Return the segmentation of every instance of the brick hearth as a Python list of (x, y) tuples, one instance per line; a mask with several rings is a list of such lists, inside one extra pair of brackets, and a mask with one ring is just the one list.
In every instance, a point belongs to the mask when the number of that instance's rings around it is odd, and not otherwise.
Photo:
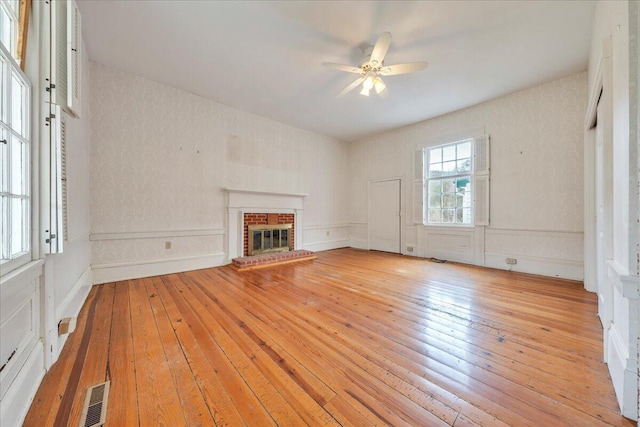
[(304, 250), (296, 250), (288, 252), (265, 254), (254, 256), (248, 256), (232, 259), (232, 266), (240, 270), (256, 268), (262, 267), (271, 264), (283, 263), (297, 261), (309, 260), (317, 258), (312, 251)]

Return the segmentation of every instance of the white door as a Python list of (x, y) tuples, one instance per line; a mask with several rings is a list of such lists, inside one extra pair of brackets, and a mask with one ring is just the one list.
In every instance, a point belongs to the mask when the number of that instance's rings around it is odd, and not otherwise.
[(393, 180), (374, 182), (370, 184), (369, 205), (369, 245), (370, 249), (396, 253), (400, 253), (400, 179)]

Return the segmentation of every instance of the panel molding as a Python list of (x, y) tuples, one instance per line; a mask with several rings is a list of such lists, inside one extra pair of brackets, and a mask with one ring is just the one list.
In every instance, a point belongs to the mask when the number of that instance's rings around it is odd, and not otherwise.
[(319, 242), (305, 243), (304, 245), (304, 249), (312, 251), (322, 251), (336, 249), (341, 248), (350, 247), (351, 239), (337, 239), (335, 240), (323, 241)]
[(96, 264), (92, 265), (92, 280), (93, 284), (100, 284), (137, 278), (148, 277), (214, 267), (226, 265), (226, 254), (222, 252), (208, 254), (162, 259), (142, 260), (127, 262), (104, 264)]
[(216, 235), (224, 235), (227, 231), (223, 228), (216, 228), (214, 229), (173, 230), (146, 231), (130, 232), (113, 232), (91, 233), (89, 237), (89, 241), (125, 240), (134, 239), (145, 239), (158, 238), (179, 237), (207, 236)]

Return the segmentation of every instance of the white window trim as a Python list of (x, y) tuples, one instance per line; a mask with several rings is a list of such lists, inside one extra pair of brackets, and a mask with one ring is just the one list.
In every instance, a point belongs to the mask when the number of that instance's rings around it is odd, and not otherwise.
[[(25, 194), (20, 198), (28, 200), (27, 206), (25, 232), (24, 239), (28, 246), (28, 250), (19, 253), (12, 258), (0, 261), (1, 277), (32, 261), (33, 248), (32, 231), (32, 223), (33, 199), (31, 186), (33, 149), (31, 121), (32, 114), (31, 107), (31, 99), (32, 87), (29, 79), (21, 69), (10, 52), (0, 42), (0, 49), (8, 61), (9, 67), (8, 80), (12, 73), (17, 73), (25, 83), (26, 91), (24, 111), (24, 124), (25, 134), (18, 137), (28, 145), (26, 152), (27, 156), (24, 166), (28, 169), (24, 172), (25, 185), (26, 189)], [(8, 102), (5, 106), (10, 115), (9, 97), (1, 102)], [(11, 90), (9, 82), (6, 89), (7, 91)]]
[[(475, 136), (456, 139), (452, 141), (429, 145), (422, 149), (424, 158), (428, 157), (428, 150), (460, 143), (468, 141), (471, 143), (471, 154), (470, 156), (472, 164), (471, 170), (467, 173), (429, 178), (427, 174), (428, 163), (423, 162), (423, 223), (425, 227), (437, 229), (447, 228), (458, 229), (469, 229), (475, 227), (475, 207), (473, 201), (475, 194), (475, 161), (474, 157), (475, 145)], [(435, 179), (465, 177), (469, 176), (471, 180), (471, 192), (472, 202), (470, 207), (471, 217), (469, 224), (459, 223), (432, 223), (428, 222), (428, 184), (430, 180)]]

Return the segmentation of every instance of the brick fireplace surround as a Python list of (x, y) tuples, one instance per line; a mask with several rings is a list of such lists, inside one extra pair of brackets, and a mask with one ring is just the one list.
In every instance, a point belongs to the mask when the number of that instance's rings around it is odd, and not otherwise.
[[(245, 239), (247, 228), (246, 215), (263, 215), (261, 220), (267, 225), (269, 214), (278, 214), (278, 221), (288, 221), (278, 223), (292, 223), (292, 234), (290, 239), (291, 249), (299, 250), (304, 248), (303, 238), (303, 201), (308, 194), (276, 192), (247, 189), (222, 188), (226, 194), (227, 214), (227, 231), (226, 235), (227, 241), (226, 247), (227, 255), (227, 262), (231, 263), (234, 258), (242, 257), (247, 251), (248, 243)], [(259, 219), (251, 217), (251, 221)]]
[[(243, 248), (243, 256), (248, 256), (248, 225), (263, 225), (286, 224), (291, 224), (292, 226), (289, 238), (289, 249), (294, 250), (295, 234), (295, 214), (278, 214), (256, 213), (244, 213)], [(274, 217), (278, 217), (276, 221), (269, 222), (269, 216)]]

